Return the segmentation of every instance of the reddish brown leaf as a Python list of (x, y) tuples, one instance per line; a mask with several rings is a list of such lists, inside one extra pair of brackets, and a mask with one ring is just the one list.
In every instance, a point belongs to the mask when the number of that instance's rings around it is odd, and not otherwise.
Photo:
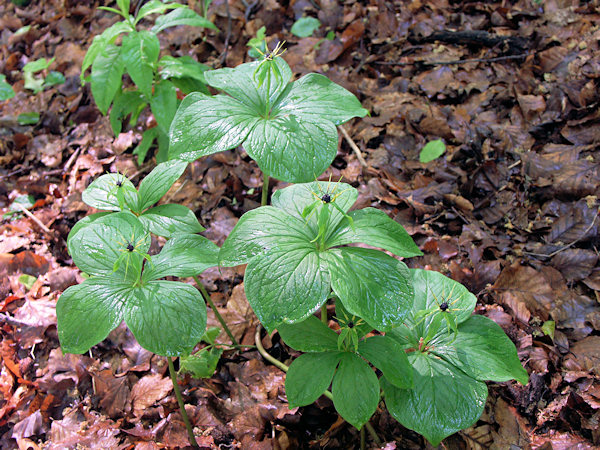
[(137, 416), (141, 416), (144, 414), (144, 410), (158, 401), (164, 398), (173, 388), (171, 380), (167, 377), (163, 377), (159, 374), (154, 374), (152, 375), (147, 375), (136, 382), (131, 391), (131, 398), (134, 414)]

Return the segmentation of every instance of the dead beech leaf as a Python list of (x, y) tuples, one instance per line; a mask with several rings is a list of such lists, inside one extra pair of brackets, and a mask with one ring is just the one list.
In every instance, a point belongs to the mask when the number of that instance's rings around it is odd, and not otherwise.
[(517, 95), (517, 100), (523, 114), (525, 118), (529, 121), (542, 114), (546, 108), (546, 103), (543, 96), (539, 95)]
[(151, 374), (153, 375), (148, 375), (138, 380), (131, 390), (131, 398), (134, 414), (139, 417), (143, 415), (145, 409), (164, 398), (173, 388), (170, 378), (166, 377), (163, 378), (160, 374)]
[(30, 251), (24, 251), (15, 255), (9, 262), (8, 267), (9, 274), (21, 273), (37, 277), (37, 276), (45, 274), (49, 268), (49, 263), (45, 258)]
[(131, 408), (129, 400), (129, 395), (130, 391), (128, 383), (127, 377), (115, 377), (111, 369), (105, 369), (93, 374), (97, 394), (100, 398), (100, 406), (107, 415), (112, 418), (122, 417), (124, 412), (128, 412)]
[(581, 280), (589, 276), (598, 261), (598, 256), (593, 250), (575, 249), (567, 249), (559, 253), (552, 258), (551, 263), (553, 267), (559, 270), (568, 281), (572, 281)]
[(600, 336), (589, 336), (584, 339), (576, 343), (572, 346), (571, 351), (567, 356), (563, 364), (565, 368), (571, 371), (583, 371), (592, 372), (595, 376), (600, 376)]

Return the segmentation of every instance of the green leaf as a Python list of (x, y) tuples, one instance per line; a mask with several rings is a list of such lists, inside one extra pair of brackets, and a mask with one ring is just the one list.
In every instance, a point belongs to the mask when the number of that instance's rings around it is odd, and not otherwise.
[(354, 243), (363, 243), (371, 246), (385, 249), (399, 256), (406, 257), (420, 256), (422, 253), (416, 245), (410, 236), (400, 224), (388, 217), (385, 212), (370, 207), (359, 210), (350, 212), (349, 215), (352, 219), (352, 225), (347, 218), (343, 218), (339, 225), (326, 242), (327, 248)]
[(4, 80), (6, 80), (6, 76), (4, 74), (0, 74), (0, 101), (4, 101), (9, 99), (15, 96), (15, 93), (10, 84), (9, 84)]
[(94, 99), (100, 111), (105, 115), (113, 99), (121, 86), (121, 80), (124, 70), (124, 63), (121, 57), (121, 48), (111, 44), (107, 44), (94, 60), (92, 64), (91, 83), (91, 88)]
[(26, 112), (18, 115), (17, 120), (17, 121), (20, 125), (34, 125), (38, 123), (40, 119), (40, 114), (36, 112)]
[(444, 361), (433, 356), (418, 352), (412, 352), (408, 357), (414, 369), (414, 389), (400, 389), (383, 379), (382, 384), (387, 408), (391, 415), (404, 426), (421, 434), (434, 446), (438, 445), (444, 438), (462, 429), (467, 428), (475, 423), (482, 414), (488, 394), (486, 384), (473, 379)]
[(194, 92), (198, 92), (203, 93), (207, 95), (211, 94), (206, 84), (200, 81), (196, 78), (186, 77), (180, 78), (170, 78), (171, 82), (180, 90), (182, 94), (187, 95)]
[(21, 275), (20, 275), (18, 279), (21, 284), (29, 291), (33, 286), (33, 284), (37, 281), (37, 277), (25, 274)]
[(260, 61), (242, 64), (234, 68), (226, 68), (215, 70), (205, 72), (205, 77), (208, 83), (213, 87), (227, 93), (239, 101), (246, 106), (248, 112), (257, 116), (262, 116), (265, 111), (265, 104), (268, 97), (272, 106), (287, 86), (292, 76), (291, 70), (285, 61), (281, 58), (276, 58), (274, 61), (282, 77), (271, 77), (271, 82), (269, 91), (267, 93), (267, 82), (260, 85), (258, 80), (254, 73), (260, 64)]
[(374, 413), (377, 408), (380, 396), (379, 382), (374, 372), (365, 361), (355, 354), (351, 353), (343, 353), (341, 357), (338, 369), (334, 377), (332, 386), (333, 402), (337, 411), (345, 420), (358, 429), (360, 429), (370, 418)]
[(65, 83), (66, 80), (64, 76), (61, 72), (53, 71), (51, 71), (45, 79), (44, 82), (43, 86), (45, 87), (49, 87)]
[(285, 386), (286, 394), (290, 408), (308, 405), (317, 400), (327, 389), (331, 383), (336, 368), (342, 356), (340, 352), (324, 352), (322, 353), (307, 353), (300, 356), (292, 362), (286, 375)]
[(43, 77), (36, 77), (30, 72), (24, 72), (23, 76), (24, 80), (24, 88), (33, 91), (35, 95), (43, 90), (44, 81)]
[[(166, 11), (170, 9), (180, 8), (184, 8), (187, 6), (177, 3), (164, 3), (158, 0), (150, 0), (143, 5), (139, 10), (135, 19), (134, 24), (136, 24), (142, 19), (147, 16), (151, 14), (162, 14)], [(159, 17), (157, 20), (161, 19)]]
[(337, 351), (337, 334), (315, 316), (309, 316), (306, 320), (295, 324), (282, 324), (276, 327), (281, 337), (287, 345), (298, 351), (307, 352)]
[(185, 97), (177, 111), (170, 130), (170, 136), (169, 157), (193, 161), (200, 157), (234, 148), (241, 144), (251, 130), (255, 126), (259, 119), (256, 114), (249, 110), (247, 106), (230, 97), (219, 95), (213, 97), (198, 93), (193, 93)]
[(282, 323), (293, 323), (302, 321), (316, 311), (327, 299), (330, 292), (330, 282), (326, 262), (310, 243), (301, 244), (296, 242), (289, 243), (281, 242), (278, 246), (272, 249), (267, 253), (251, 260), (246, 268), (245, 279), (245, 289), (248, 301), (259, 319), (266, 329), (270, 331)]
[(400, 324), (410, 312), (416, 288), (414, 290), (410, 278), (410, 274), (405, 264), (380, 251), (369, 249), (349, 247), (344, 247), (329, 250), (326, 254), (326, 258), (331, 276), (331, 287), (349, 312), (365, 319), (370, 325), (379, 330), (385, 331)]
[(150, 101), (151, 108), (158, 125), (165, 134), (168, 134), (170, 126), (177, 110), (178, 103), (176, 89), (174, 85), (171, 82), (163, 80), (155, 85), (154, 93)]
[(182, 205), (176, 204), (168, 204), (155, 207), (148, 210), (139, 217), (140, 221), (155, 235), (162, 236), (169, 238), (180, 233), (198, 233), (204, 230), (193, 212), (188, 208)]
[(281, 99), (279, 104), (274, 108), (273, 115), (284, 116), (288, 114), (298, 116), (307, 121), (319, 123), (325, 120), (330, 121), (337, 125), (344, 123), (354, 117), (363, 117), (369, 113), (363, 108), (357, 98), (350, 92), (333, 82), (323, 75), (311, 73), (301, 78), (293, 84), (291, 90)]
[(78, 233), (81, 229), (93, 223), (97, 220), (108, 215), (113, 213), (111, 212), (97, 212), (99, 213), (94, 213), (84, 217), (81, 219), (73, 226), (68, 235), (67, 242), (68, 243), (74, 235)]
[(551, 320), (546, 320), (542, 325), (541, 329), (543, 333), (547, 336), (549, 336), (554, 342), (555, 326), (555, 321)]
[(223, 244), (219, 257), (219, 264), (225, 266), (234, 266), (246, 263), (256, 256), (272, 251), (277, 251), (281, 246), (292, 247), (304, 247), (315, 249), (314, 245), (310, 243), (311, 237), (307, 228), (302, 222), (290, 216), (283, 211), (271, 206), (266, 206), (249, 211), (242, 216)]
[(183, 173), (187, 167), (187, 163), (179, 160), (172, 160), (157, 165), (141, 182), (139, 187), (139, 191), (141, 210), (144, 210), (155, 203), (160, 200)]
[(139, 91), (124, 91), (118, 90), (114, 98), (112, 107), (109, 116), (110, 121), (113, 133), (116, 136), (122, 132), (122, 120), (131, 115), (130, 123), (132, 126), (136, 122), (140, 112), (147, 104), (141, 95)]
[(152, 97), (152, 86), (154, 75), (153, 64), (157, 62), (160, 50), (160, 44), (157, 36), (153, 33), (147, 31), (131, 32), (123, 39), (122, 50), (122, 58), (128, 73), (135, 84), (148, 100)]
[(152, 280), (169, 276), (176, 276), (182, 278), (198, 275), (206, 269), (217, 265), (217, 261), (219, 248), (209, 240), (202, 236), (191, 234), (183, 234), (175, 236), (168, 241), (158, 255), (152, 257), (151, 264), (146, 264), (143, 276), (143, 281)]
[(211, 22), (207, 19), (199, 15), (189, 8), (178, 8), (163, 16), (157, 18), (151, 31), (154, 33), (158, 33), (167, 28), (180, 25), (209, 28), (218, 31), (218, 28)]
[(148, 151), (150, 147), (159, 134), (160, 133), (158, 127), (155, 127), (145, 130), (142, 135), (142, 139), (131, 154), (138, 155), (138, 164), (142, 164), (144, 161)]
[(317, 18), (311, 17), (300, 17), (293, 25), (290, 31), (294, 35), (298, 37), (309, 37), (321, 26), (321, 22)]
[[(344, 183), (326, 182), (314, 182), (303, 184), (296, 184), (277, 191), (273, 194), (271, 199), (272, 205), (285, 211), (289, 214), (297, 218), (303, 223), (307, 223), (306, 227), (309, 231), (310, 240), (317, 236), (318, 230), (318, 217), (324, 205), (316, 198), (328, 193), (334, 198), (335, 203), (342, 211), (347, 212), (355, 202), (358, 196), (358, 191), (349, 185)], [(336, 209), (329, 205), (329, 218), (327, 224), (327, 234), (333, 232), (337, 224), (343, 219), (343, 215)], [(321, 203), (311, 217), (303, 217), (303, 213), (306, 207), (307, 207), (317, 201)]]
[(524, 385), (529, 381), (527, 372), (520, 363), (515, 346), (498, 324), (484, 316), (476, 315), (471, 317), (459, 325), (457, 337), (450, 335), (432, 342), (433, 348), (432, 352), (441, 357), (470, 376), (481, 381), (489, 380), (499, 382), (515, 379)]
[[(150, 245), (150, 238), (137, 218), (130, 213), (125, 212), (107, 215), (82, 228), (74, 235), (70, 237), (68, 244), (68, 250), (78, 268), (91, 275), (104, 276), (111, 275), (114, 271), (115, 262), (120, 258), (126, 258), (118, 268), (118, 275), (129, 280), (136, 280), (141, 272), (143, 257), (140, 253), (146, 253)], [(128, 244), (132, 244), (137, 251), (127, 251)]]
[(214, 373), (220, 358), (224, 350), (221, 348), (214, 347), (209, 349), (204, 349), (192, 355), (186, 356), (182, 356), (180, 359), (180, 366), (179, 373), (190, 373), (195, 378), (210, 378)]
[[(406, 319), (410, 325), (418, 324), (417, 331), (424, 338), (427, 334), (427, 329), (431, 323), (436, 314), (440, 312), (439, 308), (445, 301), (448, 305), (447, 313), (455, 315), (458, 324), (462, 323), (470, 317), (474, 309), (476, 302), (476, 297), (471, 293), (461, 284), (445, 276), (438, 272), (419, 269), (411, 269), (412, 280), (415, 294), (412, 315)], [(419, 311), (432, 311), (433, 313), (421, 319), (417, 319)]]
[(211, 70), (209, 66), (199, 63), (191, 57), (187, 55), (177, 58), (169, 55), (165, 55), (160, 59), (159, 64), (161, 68), (160, 72), (162, 79), (175, 78), (191, 78), (199, 81), (204, 84), (206, 84), (206, 80), (203, 73), (207, 70)]
[(126, 205), (135, 210), (138, 203), (138, 193), (131, 181), (123, 175), (118, 173), (111, 173), (100, 176), (90, 184), (82, 194), (82, 198), (83, 202), (92, 207), (103, 210), (120, 211), (121, 207), (118, 196), (121, 196), (118, 192), (121, 188)]
[(421, 163), (427, 163), (432, 161), (436, 159), (445, 153), (446, 147), (442, 140), (439, 139), (428, 142), (421, 150), (419, 155), (419, 159)]
[(131, 289), (127, 302), (127, 308), (124, 312), (124, 320), (142, 347), (154, 353), (164, 356), (179, 356), (189, 354), (201, 339), (206, 328), (206, 307), (199, 291), (193, 287), (184, 283), (168, 281), (149, 281), (141, 286)]
[(359, 343), (358, 353), (381, 371), (388, 381), (397, 387), (402, 388), (413, 388), (413, 369), (402, 346), (392, 339), (385, 336), (374, 336), (364, 340)]
[(40, 59), (33, 61), (27, 63), (21, 70), (25, 73), (36, 73), (46, 69), (54, 62), (55, 58), (48, 60), (45, 58), (40, 58)]
[(81, 75), (80, 76), (82, 83), (86, 71), (94, 62), (98, 55), (100, 55), (106, 46), (113, 43), (119, 35), (125, 32), (133, 31), (131, 26), (125, 22), (117, 22), (105, 30), (102, 34), (95, 36), (86, 54), (82, 63)]
[(335, 127), (331, 122), (324, 120), (316, 122), (306, 121), (300, 116), (288, 114), (267, 119), (261, 119), (252, 130), (243, 144), (245, 149), (250, 157), (255, 160), (263, 172), (283, 181), (294, 182), (308, 182), (325, 171), (333, 161), (337, 153), (338, 136)]
[(126, 18), (130, 17), (129, 16), (130, 2), (130, 0), (116, 0), (118, 6), (121, 11), (122, 15)]
[(105, 339), (110, 332), (123, 321), (123, 310), (125, 306), (127, 294), (131, 288), (131, 284), (114, 277), (105, 278), (91, 278), (78, 285), (72, 286), (65, 290), (57, 302), (56, 309), (58, 324), (58, 335), (63, 352), (79, 354), (86, 352), (90, 348)]

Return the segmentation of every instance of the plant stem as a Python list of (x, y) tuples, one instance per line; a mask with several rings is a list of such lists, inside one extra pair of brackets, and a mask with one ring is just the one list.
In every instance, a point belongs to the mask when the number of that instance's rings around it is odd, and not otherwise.
[(263, 184), (261, 196), (261, 206), (266, 206), (267, 204), (268, 197), (269, 179), (269, 175), (264, 172), (263, 173)]
[(362, 450), (366, 450), (366, 441), (365, 428), (363, 425), (360, 430), (360, 449)]
[[(255, 337), (255, 343), (257, 348), (262, 357), (283, 371), (287, 373), (289, 367), (272, 356), (267, 353), (262, 344), (260, 337), (260, 332), (262, 328), (259, 324), (256, 330)], [(374, 429), (368, 420), (362, 429), (366, 428), (374, 442), (379, 446), (381, 446), (382, 442)], [(325, 390), (323, 393), (326, 397), (333, 401), (333, 394), (329, 390)]]
[(187, 431), (190, 444), (193, 448), (200, 448), (196, 441), (192, 427), (189, 418), (187, 414), (181, 393), (177, 381), (177, 375), (174, 368), (173, 361), (171, 357), (167, 357), (168, 366), (170, 375), (175, 393), (181, 414)]
[(197, 284), (198, 288), (203, 296), (205, 300), (211, 308), (213, 312), (234, 346), (239, 346), (239, 344), (232, 333), (227, 324), (221, 315), (218, 311), (215, 305), (203, 284), (200, 281), (197, 276), (193, 277)]
[(327, 310), (327, 300), (321, 307), (321, 320), (323, 324), (328, 325)]
[(260, 336), (260, 332), (262, 328), (259, 324), (256, 329), (255, 338), (255, 344), (259, 352), (263, 357), (265, 359), (283, 371), (287, 373), (289, 367), (272, 356), (266, 352), (262, 344)]

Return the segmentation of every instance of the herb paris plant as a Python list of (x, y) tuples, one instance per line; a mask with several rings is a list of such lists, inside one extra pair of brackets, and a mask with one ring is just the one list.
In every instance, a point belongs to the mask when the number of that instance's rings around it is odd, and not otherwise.
[(263, 173), (281, 180), (293, 182), (307, 182), (325, 171), (336, 155), (338, 138), (336, 126), (356, 117), (364, 117), (367, 113), (354, 95), (322, 75), (309, 74), (291, 83), (292, 72), (283, 58), (268, 56), (271, 69), (265, 77), (255, 72), (266, 60), (242, 64), (233, 69), (227, 68), (205, 72), (206, 83), (230, 95), (219, 94), (213, 97), (200, 93), (189, 94), (182, 102), (171, 125), (169, 156), (190, 161), (208, 155), (243, 145), (249, 156), (256, 161)]

